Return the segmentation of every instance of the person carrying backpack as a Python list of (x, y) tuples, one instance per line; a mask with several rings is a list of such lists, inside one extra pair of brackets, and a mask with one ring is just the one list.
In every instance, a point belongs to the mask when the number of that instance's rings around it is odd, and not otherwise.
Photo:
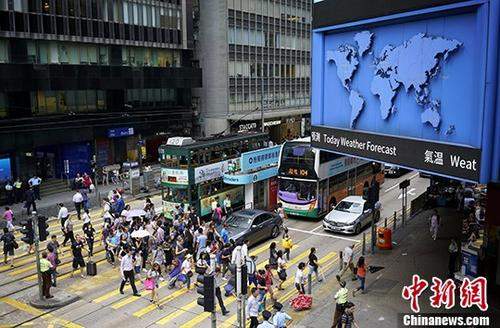
[(3, 230), (3, 234), (0, 238), (0, 239), (4, 244), (3, 250), (4, 254), (4, 264), (7, 264), (9, 261), (11, 267), (14, 267), (13, 261), (14, 259), (14, 250), (18, 248), (19, 247), (12, 232), (6, 227), (4, 227)]

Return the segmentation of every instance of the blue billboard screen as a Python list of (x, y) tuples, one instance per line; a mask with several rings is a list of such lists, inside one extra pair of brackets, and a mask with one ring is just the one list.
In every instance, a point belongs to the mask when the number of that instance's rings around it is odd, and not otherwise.
[(481, 26), (476, 25), (477, 12), (451, 16), (377, 27), (364, 26), (359, 30), (325, 34), (323, 56), (324, 62), (323, 89), (321, 93), (315, 93), (314, 97), (322, 97), (323, 111), (313, 111), (313, 124), (333, 126), (424, 139), (456, 143), (480, 148), (480, 135), (476, 132), (481, 129), (483, 107), (480, 102), (481, 69), (480, 65), (481, 51), (481, 39), (476, 35), (483, 35)]
[[(313, 142), (316, 146), (349, 154), (349, 147), (339, 150), (340, 145), (326, 145), (327, 140), (342, 140), (340, 136), (355, 140), (360, 132), (360, 141), (370, 142), (370, 135), (398, 138), (397, 143), (402, 154), (404, 146), (404, 139), (448, 145), (453, 147), (426, 147), (422, 143), (422, 164), (412, 167), (453, 177), (446, 167), (457, 166), (450, 160), (459, 152), (466, 162), (476, 163), (474, 172), (465, 170), (456, 176), (470, 181), (487, 180), (491, 173), (492, 153), (483, 151), (491, 146), (494, 128), (494, 107), (487, 101), (488, 97), (496, 97), (487, 79), (488, 71), (495, 60), (488, 48), (495, 48), (489, 24), (495, 24), (495, 12), (481, 0), (438, 7), (319, 28), (313, 31), (312, 108)], [(409, 163), (398, 163), (399, 156), (373, 157), (368, 150), (358, 148), (352, 155), (410, 167)], [(442, 166), (440, 157), (437, 166), (424, 162), (426, 152), (436, 152), (444, 158)]]

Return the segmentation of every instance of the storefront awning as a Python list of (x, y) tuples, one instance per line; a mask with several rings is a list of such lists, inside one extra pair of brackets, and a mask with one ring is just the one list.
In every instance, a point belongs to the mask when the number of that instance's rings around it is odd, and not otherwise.
[(249, 184), (268, 179), (272, 177), (277, 176), (278, 172), (278, 166), (267, 168), (262, 170), (250, 173), (238, 173), (234, 174), (226, 173), (224, 174), (223, 179), (224, 183), (234, 185), (244, 185)]

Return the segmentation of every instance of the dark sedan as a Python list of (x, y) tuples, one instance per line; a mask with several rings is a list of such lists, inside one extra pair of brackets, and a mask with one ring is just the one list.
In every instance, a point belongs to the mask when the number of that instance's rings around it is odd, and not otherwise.
[(263, 240), (270, 238), (278, 237), (283, 227), (283, 221), (281, 217), (274, 213), (256, 209), (244, 209), (233, 213), (226, 221), (230, 238), (237, 242), (239, 242), (248, 239), (251, 245), (255, 244)]

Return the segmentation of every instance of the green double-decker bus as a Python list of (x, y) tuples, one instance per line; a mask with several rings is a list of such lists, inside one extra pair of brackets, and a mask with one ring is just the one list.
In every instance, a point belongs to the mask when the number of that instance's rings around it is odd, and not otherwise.
[(230, 171), (235, 171), (239, 169), (239, 161), (241, 153), (267, 147), (269, 138), (267, 133), (240, 133), (240, 134), (192, 140), (192, 138), (178, 137), (169, 138), (166, 144), (159, 146), (160, 157), (163, 212), (166, 217), (172, 218), (172, 212), (177, 205), (186, 207), (190, 205), (195, 206), (200, 217), (205, 217), (211, 214), (213, 205), (216, 200), (221, 204), (227, 195), (231, 201), (233, 209), (243, 208), (244, 204), (244, 186), (227, 185), (223, 181), (223, 174)]

